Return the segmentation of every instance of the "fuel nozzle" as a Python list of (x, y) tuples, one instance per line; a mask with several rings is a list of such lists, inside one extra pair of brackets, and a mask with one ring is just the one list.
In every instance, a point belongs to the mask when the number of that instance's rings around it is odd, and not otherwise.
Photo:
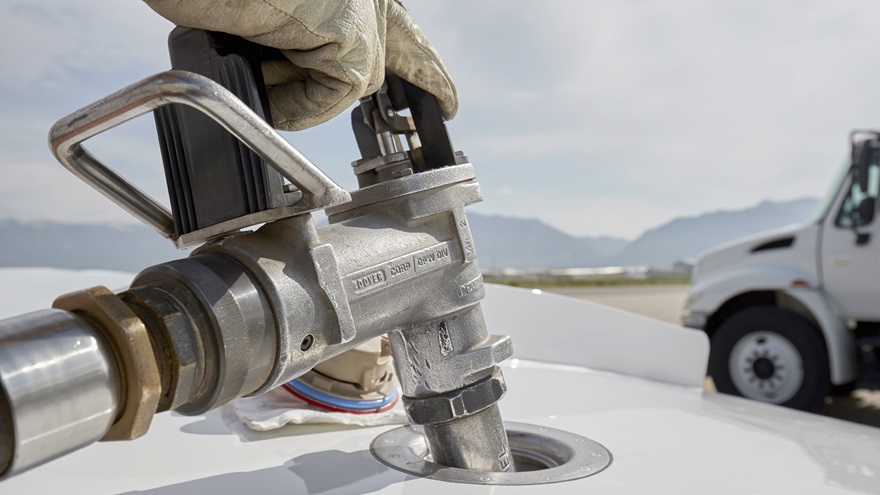
[[(262, 87), (254, 76), (253, 46), (213, 33), (178, 28), (172, 35), (173, 70), (151, 76), (58, 121), (50, 133), (51, 151), (72, 173), (180, 247), (200, 245), (189, 257), (145, 268), (122, 294), (92, 288), (59, 299), (57, 309), (0, 321), (0, 476), (9, 476), (101, 439), (130, 439), (145, 433), (155, 412), (173, 410), (189, 415), (201, 414), (239, 397), (258, 395), (286, 384), (306, 398), (352, 411), (383, 410), (399, 397), (411, 421), (422, 426), (434, 461), (448, 466), (477, 471), (512, 471), (510, 447), (497, 404), (507, 390), (498, 364), (512, 354), (510, 337), (489, 335), (482, 315), (483, 281), (464, 208), (483, 199), (471, 165), (453, 148), (436, 101), (427, 93), (389, 74), (385, 89), (355, 109), (352, 120), (362, 157), (354, 166), (361, 188), (350, 193), (339, 187), (269, 126), (254, 99)], [(116, 173), (82, 147), (82, 141), (141, 114), (156, 110), (172, 212)], [(330, 225), (317, 229), (309, 212), (326, 208)], [(389, 351), (401, 390), (396, 392), (389, 367)], [(237, 195), (218, 194), (218, 190), (237, 189)], [(206, 58), (191, 52), (208, 49)]]

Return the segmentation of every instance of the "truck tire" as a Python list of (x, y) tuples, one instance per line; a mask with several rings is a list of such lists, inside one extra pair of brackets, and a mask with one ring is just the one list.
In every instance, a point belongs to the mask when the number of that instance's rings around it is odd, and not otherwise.
[(819, 409), (830, 390), (830, 378), (828, 360), (824, 339), (814, 325), (795, 313), (770, 306), (756, 306), (739, 311), (724, 321), (713, 335), (709, 364), (709, 371), (719, 392), (762, 401), (802, 410), (813, 411)]

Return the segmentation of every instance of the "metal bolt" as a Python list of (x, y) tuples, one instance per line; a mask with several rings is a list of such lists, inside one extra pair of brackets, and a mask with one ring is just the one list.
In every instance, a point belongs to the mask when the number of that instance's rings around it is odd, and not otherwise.
[(300, 347), (303, 352), (307, 351), (312, 345), (314, 341), (314, 337), (310, 334), (305, 336), (301, 343)]

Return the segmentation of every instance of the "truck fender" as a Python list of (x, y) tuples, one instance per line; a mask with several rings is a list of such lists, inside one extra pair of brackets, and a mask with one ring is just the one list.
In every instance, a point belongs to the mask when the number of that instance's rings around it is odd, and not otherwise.
[(855, 337), (848, 327), (846, 321), (827, 295), (822, 290), (802, 288), (804, 289), (794, 289), (780, 290), (781, 294), (793, 300), (804, 309), (791, 307), (791, 301), (786, 301), (786, 297), (777, 297), (780, 307), (800, 313), (805, 310), (809, 313), (804, 316), (813, 321), (824, 337), (828, 353), (830, 377), (833, 385), (840, 385), (850, 383), (858, 379), (859, 375), (857, 363), (857, 350)]
[(819, 283), (815, 275), (793, 266), (775, 266), (758, 265), (723, 271), (694, 285), (685, 308), (687, 312), (714, 315), (723, 310), (725, 305), (736, 299), (750, 299), (749, 304), (765, 303), (761, 297), (755, 298), (746, 296), (766, 294), (766, 304), (774, 303), (780, 307), (795, 312), (813, 323), (821, 332), (827, 347), (831, 383), (835, 385), (848, 384), (858, 379), (857, 352), (855, 337), (848, 328), (846, 321), (829, 296), (818, 287)]
[(707, 314), (712, 314), (728, 301), (741, 294), (754, 291), (767, 291), (788, 290), (796, 281), (809, 288), (820, 286), (814, 274), (794, 266), (778, 265), (753, 265), (751, 266), (741, 266), (720, 271), (694, 284), (690, 291), (691, 296), (700, 295), (688, 301), (686, 310)]

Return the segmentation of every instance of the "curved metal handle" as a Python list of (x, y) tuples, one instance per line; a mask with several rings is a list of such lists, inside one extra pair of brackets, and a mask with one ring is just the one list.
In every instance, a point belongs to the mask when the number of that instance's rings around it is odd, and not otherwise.
[(348, 202), (351, 198), (348, 192), (335, 183), (249, 108), (221, 85), (205, 77), (185, 71), (172, 70), (151, 76), (106, 97), (58, 121), (50, 130), (49, 139), (50, 149), (57, 160), (76, 176), (166, 238), (174, 238), (173, 218), (169, 210), (101, 162), (80, 144), (87, 139), (145, 113), (169, 104), (183, 104), (194, 108), (209, 116), (263, 158), (273, 168), (302, 191), (302, 200), (287, 208), (293, 213), (302, 213)]

